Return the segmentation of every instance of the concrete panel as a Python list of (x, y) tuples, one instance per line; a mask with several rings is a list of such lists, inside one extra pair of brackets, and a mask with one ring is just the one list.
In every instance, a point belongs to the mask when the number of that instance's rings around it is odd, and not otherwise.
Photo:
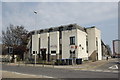
[(63, 59), (68, 58), (70, 58), (70, 37), (75, 36), (75, 44), (77, 44), (77, 39), (76, 41), (77, 33), (77, 29), (73, 29), (75, 30), (70, 30), (62, 31), (62, 57)]
[(39, 52), (39, 42), (40, 34), (34, 34), (36, 35), (32, 35), (32, 54), (33, 52), (33, 51), (37, 51), (37, 55)]
[(86, 51), (86, 35), (88, 34), (80, 30), (77, 30), (77, 44), (78, 48), (76, 49), (77, 53), (75, 54), (77, 54), (77, 58), (81, 58), (85, 60), (88, 59), (88, 53)]
[[(59, 54), (59, 31), (54, 31), (56, 32), (51, 32), (49, 33), (50, 41), (50, 54), (52, 55)], [(55, 54), (51, 54), (51, 51), (56, 51)]]
[(40, 34), (40, 49), (41, 49), (45, 48), (46, 50), (46, 54), (48, 54), (48, 41), (49, 33), (44, 33)]

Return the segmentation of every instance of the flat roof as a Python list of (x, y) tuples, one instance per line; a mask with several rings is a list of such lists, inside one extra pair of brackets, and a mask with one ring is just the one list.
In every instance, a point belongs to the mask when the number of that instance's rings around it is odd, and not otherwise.
[(30, 31), (29, 34), (34, 34), (35, 32), (36, 31), (37, 31), (37, 34), (49, 32), (59, 31), (63, 31), (68, 30), (78, 29), (82, 31), (86, 32), (86, 29), (85, 28), (80, 26), (76, 24), (71, 24), (67, 25), (62, 25), (58, 27), (52, 27), (44, 29), (37, 30)]

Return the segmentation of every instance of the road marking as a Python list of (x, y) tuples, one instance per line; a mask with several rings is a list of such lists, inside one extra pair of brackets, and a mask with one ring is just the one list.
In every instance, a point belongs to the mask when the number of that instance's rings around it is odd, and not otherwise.
[(114, 65), (110, 67), (108, 68), (110, 69), (118, 69), (118, 65)]
[(117, 71), (113, 71), (111, 72), (118, 73), (118, 71)]
[[(22, 75), (35, 76), (33, 77), (37, 76), (35, 77), (47, 78), (55, 78), (53, 77), (43, 75), (39, 75), (27, 74), (17, 72), (9, 71), (4, 71), (6, 70), (2, 71), (3, 72), (9, 72)], [(1, 73), (1, 69), (0, 71)]]
[(102, 70), (96, 70), (94, 71), (102, 72)]
[(112, 72), (109, 70), (103, 70), (103, 72)]
[[(83, 69), (80, 71), (86, 71), (99, 72), (107, 72), (114, 73), (118, 73), (118, 71), (114, 71), (106, 70), (89, 70)], [(79, 69), (74, 69), (77, 70), (81, 70)]]

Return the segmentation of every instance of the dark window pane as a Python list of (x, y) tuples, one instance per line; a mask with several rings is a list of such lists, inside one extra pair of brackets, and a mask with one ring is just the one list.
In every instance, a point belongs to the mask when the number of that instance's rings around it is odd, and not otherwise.
[(56, 51), (51, 51), (51, 53), (56, 53)]
[(71, 37), (70, 38), (70, 45), (75, 45), (75, 36)]
[(35, 51), (33, 51), (33, 54), (35, 54)]

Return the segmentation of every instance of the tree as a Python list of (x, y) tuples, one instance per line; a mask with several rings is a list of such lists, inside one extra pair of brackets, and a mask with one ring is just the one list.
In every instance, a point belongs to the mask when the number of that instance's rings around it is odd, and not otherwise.
[[(9, 46), (13, 47), (13, 60), (14, 58), (14, 54), (16, 54), (22, 56), (23, 56), (23, 55), (26, 50), (27, 40), (27, 34), (28, 32), (25, 28), (24, 30), (24, 26), (15, 26), (10, 24), (9, 28), (8, 26), (6, 30), (7, 31), (2, 31), (2, 42), (4, 46), (5, 44), (8, 48)], [(23, 60), (23, 57), (22, 58)]]

